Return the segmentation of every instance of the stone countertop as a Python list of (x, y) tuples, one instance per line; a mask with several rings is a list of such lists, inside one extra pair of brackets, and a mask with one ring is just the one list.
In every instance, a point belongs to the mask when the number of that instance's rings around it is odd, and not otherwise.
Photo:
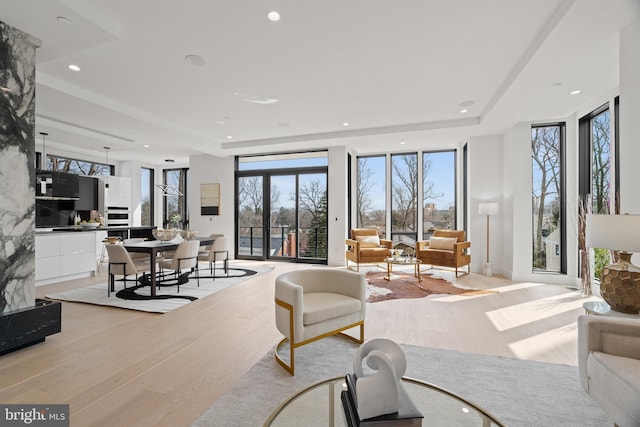
[(156, 228), (155, 226), (125, 226), (109, 227), (87, 228), (79, 226), (68, 226), (66, 227), (36, 227), (36, 234), (60, 233), (63, 232), (86, 232), (107, 231), (142, 230), (148, 230)]

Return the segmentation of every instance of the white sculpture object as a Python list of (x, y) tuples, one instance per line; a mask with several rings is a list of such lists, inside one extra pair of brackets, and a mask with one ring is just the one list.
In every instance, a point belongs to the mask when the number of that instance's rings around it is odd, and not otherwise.
[[(406, 358), (401, 348), (393, 341), (386, 339), (374, 339), (366, 342), (358, 349), (354, 358), (354, 371), (356, 378), (357, 411), (361, 419), (365, 419), (382, 415), (398, 412), (398, 390), (401, 386), (400, 382), (406, 370)], [(376, 371), (372, 373), (365, 373), (363, 369), (363, 362), (365, 358), (368, 367)]]

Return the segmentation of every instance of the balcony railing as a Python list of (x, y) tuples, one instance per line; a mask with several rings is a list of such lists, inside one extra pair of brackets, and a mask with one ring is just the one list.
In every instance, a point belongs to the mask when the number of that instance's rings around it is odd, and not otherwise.
[[(322, 227), (304, 228), (300, 230), (297, 237), (291, 230), (289, 226), (277, 226), (270, 229), (271, 236), (269, 244), (269, 255), (273, 257), (307, 258), (320, 259), (326, 259), (327, 255), (327, 227)], [(238, 240), (238, 254), (242, 256), (263, 256), (263, 240), (264, 238), (263, 227), (259, 226), (249, 226), (245, 227), (239, 227)]]

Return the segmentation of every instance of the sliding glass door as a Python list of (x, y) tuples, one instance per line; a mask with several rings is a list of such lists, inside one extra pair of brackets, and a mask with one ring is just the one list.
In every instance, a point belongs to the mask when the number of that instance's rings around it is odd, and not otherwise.
[(259, 163), (263, 170), (250, 170), (237, 172), (237, 252), (239, 258), (256, 259), (273, 259), (299, 261), (315, 263), (326, 263), (327, 259), (328, 214), (327, 207), (328, 194), (327, 187), (327, 167), (315, 165), (304, 167), (273, 167), (269, 169), (264, 168), (266, 163)]

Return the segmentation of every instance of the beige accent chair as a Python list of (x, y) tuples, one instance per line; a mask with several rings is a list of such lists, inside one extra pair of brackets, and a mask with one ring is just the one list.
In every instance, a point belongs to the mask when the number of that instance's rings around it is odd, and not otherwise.
[(347, 250), (346, 251), (346, 264), (349, 268), (349, 260), (356, 264), (356, 271), (359, 271), (360, 263), (375, 263), (382, 262), (390, 256), (390, 249), (392, 249), (392, 240), (379, 239), (378, 231), (374, 229), (351, 229), (351, 239), (346, 239)]
[[(287, 272), (277, 277), (275, 285), (275, 316), (277, 328), (285, 336), (275, 348), (275, 357), (278, 363), (293, 376), (295, 367), (294, 349), (329, 336), (339, 334), (353, 341), (360, 343), (364, 343), (364, 323), (366, 307), (366, 280), (363, 274), (351, 271), (326, 268), (313, 268)], [(290, 352), (289, 365), (277, 354), (280, 347), (289, 341)], [(341, 333), (346, 330), (359, 326), (360, 332), (360, 339)]]
[(108, 293), (108, 297), (110, 297), (110, 293), (115, 291), (115, 275), (123, 276), (124, 286), (126, 290), (127, 276), (135, 274), (136, 277), (135, 282), (137, 283), (139, 272), (150, 271), (150, 266), (147, 256), (145, 260), (139, 260), (136, 262), (132, 259), (128, 251), (122, 246), (118, 244), (106, 244), (105, 246), (108, 257), (108, 273), (109, 281), (107, 285)]
[(583, 315), (578, 317), (578, 360), (580, 379), (582, 386), (619, 427), (640, 426), (640, 320), (596, 315)]
[(180, 277), (183, 270), (188, 270), (195, 271), (198, 287), (199, 285), (199, 276), (197, 268), (198, 259), (198, 254), (200, 243), (197, 239), (190, 241), (184, 241), (179, 244), (172, 258), (160, 260), (157, 265), (162, 269), (173, 269), (178, 280), (177, 281), (177, 290), (179, 293), (180, 285)]
[(467, 233), (463, 230), (435, 230), (432, 235), (429, 241), (420, 241), (416, 242), (416, 256), (420, 259), (422, 264), (432, 265), (432, 267), (439, 266), (455, 268), (456, 277), (458, 277), (458, 269), (466, 265), (468, 270), (460, 275), (469, 274), (470, 270), (469, 268), (471, 257), (466, 250), (471, 246), (470, 242), (465, 240)]
[(209, 263), (209, 269), (213, 279), (215, 280), (216, 274), (216, 261), (223, 261), (224, 270), (227, 276), (229, 275), (228, 264), (229, 238), (224, 236), (219, 236), (214, 239), (213, 244), (209, 246), (209, 251), (204, 253), (199, 251), (198, 258), (199, 261), (205, 261)]

